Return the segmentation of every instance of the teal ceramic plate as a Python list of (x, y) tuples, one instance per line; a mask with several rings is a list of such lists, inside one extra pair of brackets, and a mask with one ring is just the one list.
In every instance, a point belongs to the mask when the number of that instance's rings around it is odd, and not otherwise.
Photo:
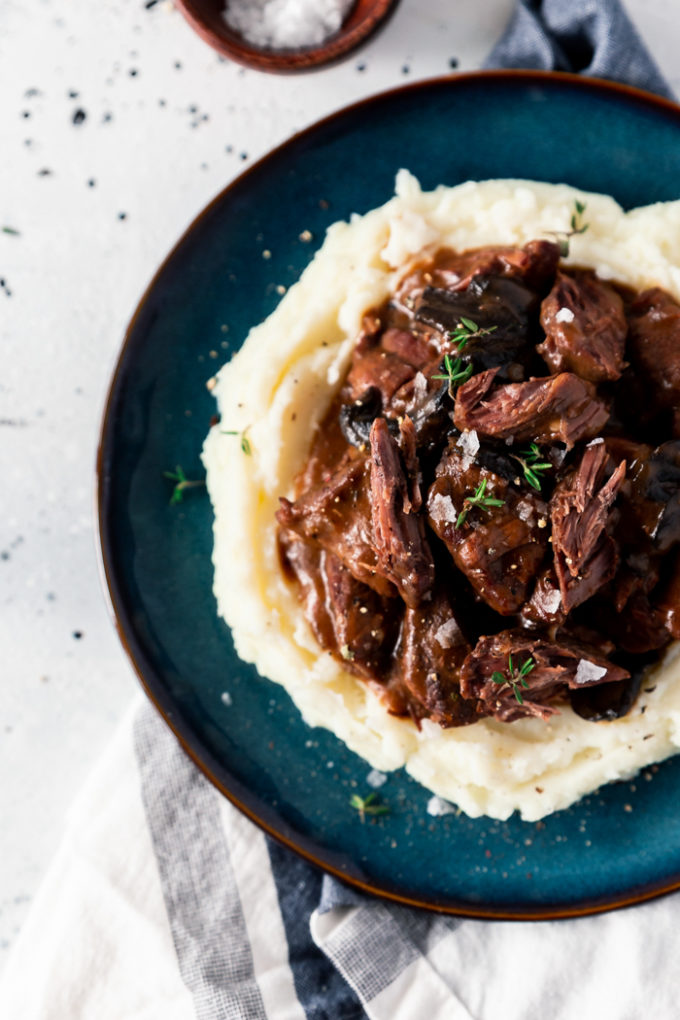
[[(306, 727), (286, 693), (236, 658), (227, 628), (217, 617), (211, 585), (212, 513), (205, 491), (195, 490), (178, 506), (168, 505), (170, 487), (162, 472), (180, 463), (190, 478), (202, 476), (199, 452), (215, 408), (204, 383), (278, 302), (276, 286), (297, 280), (331, 222), (375, 207), (391, 197), (396, 170), (407, 166), (426, 187), (492, 177), (529, 177), (611, 194), (625, 207), (680, 198), (680, 108), (631, 89), (572, 77), (525, 72), (490, 72), (420, 83), (372, 98), (323, 120), (271, 153), (221, 193), (194, 222), (157, 273), (131, 321), (112, 383), (100, 442), (99, 503), (102, 557), (121, 637), (146, 690), (193, 758), (220, 789), (268, 832), (322, 867), (362, 888), (407, 903), (475, 916), (529, 918), (580, 914), (635, 902), (680, 886), (680, 760), (678, 756), (631, 783), (613, 785), (539, 824), (426, 814), (429, 794), (401, 772), (391, 774), (381, 793), (392, 812), (365, 825), (348, 805), (352, 791), (366, 792), (369, 767), (327, 732)], [(308, 229), (312, 243), (299, 238)]]

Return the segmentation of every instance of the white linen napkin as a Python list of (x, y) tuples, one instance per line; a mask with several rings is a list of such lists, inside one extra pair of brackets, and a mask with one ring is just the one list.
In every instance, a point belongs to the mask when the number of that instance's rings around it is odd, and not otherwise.
[(373, 1020), (573, 1020), (675, 1020), (678, 1014), (680, 895), (676, 894), (631, 909), (570, 921), (509, 923), (452, 919), (357, 896), (357, 906), (319, 907), (320, 874), (266, 837), (210, 785), (191, 762), (151, 706), (135, 704), (70, 812), (66, 834), (0, 982), (0, 1017), (15, 1020), (306, 1020), (347, 1020), (367, 1016)]

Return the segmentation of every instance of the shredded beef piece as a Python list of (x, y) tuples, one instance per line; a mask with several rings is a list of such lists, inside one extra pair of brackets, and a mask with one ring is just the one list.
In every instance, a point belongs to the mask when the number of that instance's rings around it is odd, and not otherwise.
[[(429, 491), (427, 500), (428, 522), (433, 531), (446, 545), (457, 567), (468, 579), (478, 596), (497, 612), (505, 616), (517, 612), (527, 598), (529, 586), (544, 556), (547, 539), (538, 521), (547, 521), (547, 506), (532, 492), (514, 489), (505, 479), (477, 465), (452, 440), (436, 470), (436, 478)], [(486, 480), (486, 496), (504, 501), (502, 506), (489, 508), (470, 507), (464, 521), (456, 528), (460, 513), (466, 508), (465, 498), (472, 495), (482, 480)]]
[(627, 353), (637, 377), (644, 381), (647, 400), (652, 407), (662, 407), (668, 410), (675, 438), (680, 438), (680, 304), (661, 288), (653, 288), (638, 295), (632, 304), (629, 319), (630, 330)]
[(336, 556), (287, 529), (279, 529), (279, 549), (284, 566), (298, 584), (306, 615), (321, 648), (332, 652), (348, 671), (367, 678), (379, 677), (387, 666), (396, 640), (401, 612), (400, 600), (386, 598), (356, 579)]
[(625, 477), (626, 461), (622, 461), (615, 470), (603, 441), (585, 449), (578, 469), (559, 484), (551, 500), (550, 507), (555, 572), (559, 582), (563, 610), (567, 613), (593, 595), (599, 588), (613, 577), (618, 563), (617, 545), (606, 532), (610, 517), (610, 510)]
[(497, 370), (492, 368), (471, 378), (457, 389), (454, 420), (459, 429), (473, 429), (485, 435), (518, 440), (531, 440), (538, 443), (564, 442), (569, 450), (580, 440), (594, 438), (607, 420), (609, 414), (603, 402), (596, 397), (594, 387), (573, 374), (565, 373), (545, 378), (532, 379), (522, 383), (502, 385), (492, 389)]
[(619, 379), (624, 363), (624, 347), (628, 329), (622, 298), (612, 287), (601, 281), (590, 271), (558, 272), (554, 287), (542, 304), (540, 322), (546, 334), (546, 340), (537, 348), (553, 373), (569, 371), (593, 383)]
[(417, 436), (414, 424), (410, 417), (406, 416), (399, 423), (399, 442), (407, 485), (407, 494), (404, 504), (404, 511), (408, 514), (418, 512), (422, 506), (422, 495), (420, 486), (421, 478), (420, 466), (417, 454)]
[(412, 700), (411, 712), (415, 719), (429, 718), (445, 727), (464, 725), (476, 721), (484, 712), (483, 707), (474, 701), (463, 699), (460, 693), (459, 669), (471, 649), (461, 630), (450, 600), (443, 589), (439, 588), (433, 596), (432, 601), (420, 607), (406, 610), (403, 624), (398, 664), (403, 683)]
[(385, 419), (379, 418), (374, 421), (370, 435), (370, 493), (374, 539), (379, 572), (395, 584), (407, 606), (413, 608), (428, 595), (433, 585), (435, 568), (430, 549), (426, 538), (423, 519), (415, 513), (398, 445), (391, 436)]
[(301, 536), (312, 540), (338, 557), (356, 578), (383, 595), (395, 595), (391, 581), (382, 574), (379, 568), (372, 523), (369, 484), (370, 465), (366, 455), (350, 449), (326, 483), (310, 489), (294, 502), (280, 498), (281, 507), (276, 515), (279, 524), (294, 531)]
[[(471, 654), (466, 659), (460, 672), (461, 692), (465, 698), (479, 698), (496, 719), (506, 722), (533, 716), (545, 719), (559, 711), (552, 703), (557, 698), (566, 696), (567, 690), (622, 680), (629, 676), (628, 672), (604, 658), (597, 649), (567, 638), (552, 642), (520, 631), (511, 630), (480, 638)], [(530, 658), (535, 665), (524, 677), (526, 688), (516, 679), (521, 668)], [(517, 697), (510, 680), (510, 656), (512, 661), (517, 690), (522, 704)], [(491, 678), (494, 673), (499, 673), (508, 679), (504, 684), (494, 682)]]

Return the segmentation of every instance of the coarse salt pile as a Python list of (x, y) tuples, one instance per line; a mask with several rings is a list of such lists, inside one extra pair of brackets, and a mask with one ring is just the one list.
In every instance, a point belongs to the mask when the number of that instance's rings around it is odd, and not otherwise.
[(297, 49), (318, 46), (339, 29), (355, 0), (229, 0), (224, 16), (228, 25), (250, 43), (258, 47), (268, 49)]

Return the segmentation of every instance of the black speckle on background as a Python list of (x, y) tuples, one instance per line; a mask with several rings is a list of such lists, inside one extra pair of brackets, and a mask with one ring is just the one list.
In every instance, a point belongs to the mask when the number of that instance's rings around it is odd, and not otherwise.
[(407, 75), (410, 73), (410, 67), (408, 64), (404, 64), (401, 69), (402, 73), (402, 74)]
[(69, 99), (77, 99), (79, 96), (79, 92), (75, 90), (69, 90), (67, 94)]
[(0, 290), (2, 290), (8, 298), (12, 296), (12, 292), (9, 287), (5, 279), (0, 277)]
[(227, 145), (225, 148), (225, 152), (229, 154), (233, 153), (233, 146), (231, 145)]
[(180, 61), (175, 61), (174, 64), (174, 68), (178, 70), (182, 69), (182, 65)]
[(129, 76), (132, 77), (136, 77), (138, 74), (138, 70), (135, 68), (130, 68), (128, 72)]
[(160, 0), (145, 0), (144, 7), (144, 9), (149, 10), (155, 6), (159, 1)]
[(30, 118), (31, 115), (30, 111), (25, 110), (21, 112), (21, 116), (26, 119)]
[(55, 602), (57, 597), (55, 593), (50, 591), (46, 593), (46, 600), (50, 602)]
[(87, 186), (90, 188), (94, 188), (96, 185), (96, 180), (92, 178), (90, 178), (87, 182)]
[(33, 142), (31, 138), (28, 138), (24, 139), (24, 145), (27, 147), (31, 147), (33, 143)]
[(166, 100), (162, 98), (161, 97), (158, 101), (158, 105), (163, 108), (166, 107)]
[(10, 554), (8, 551), (4, 550), (0, 552), (0, 560), (7, 561), (10, 559)]
[(78, 630), (74, 630), (72, 635), (74, 639), (79, 640), (84, 636), (82, 631)]
[(247, 160), (249, 158), (247, 152), (241, 152), (240, 155), (240, 159), (243, 161)]
[(118, 213), (118, 219), (122, 221), (126, 219), (127, 217), (127, 213), (122, 211)]
[(194, 104), (193, 104), (188, 107), (188, 112), (192, 114), (196, 114), (198, 111), (198, 107)]
[(52, 175), (52, 170), (48, 168), (41, 168), (37, 173), (37, 177), (47, 177)]
[(453, 69), (455, 69), (459, 66), (459, 62), (457, 58), (452, 56), (449, 60), (449, 67)]
[(25, 91), (24, 96), (26, 98), (33, 98), (42, 95), (41, 91), (36, 88), (29, 88)]
[(85, 121), (87, 116), (86, 111), (81, 108), (77, 108), (73, 113), (72, 118), (72, 122), (75, 126), (79, 126)]
[(364, 63), (360, 63), (356, 66), (356, 70), (359, 72), (364, 72), (366, 69), (366, 64)]
[(113, 114), (108, 111), (103, 114), (102, 121), (104, 123), (108, 123), (112, 121), (113, 119)]

